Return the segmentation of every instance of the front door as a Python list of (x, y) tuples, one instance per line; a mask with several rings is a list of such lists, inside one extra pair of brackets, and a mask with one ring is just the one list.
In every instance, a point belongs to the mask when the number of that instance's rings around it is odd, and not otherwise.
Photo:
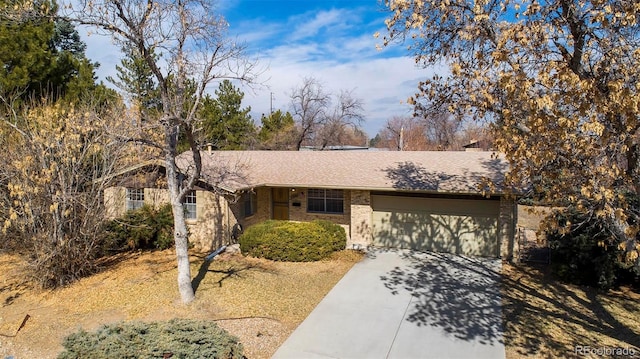
[(272, 219), (279, 220), (289, 220), (289, 188), (272, 188)]

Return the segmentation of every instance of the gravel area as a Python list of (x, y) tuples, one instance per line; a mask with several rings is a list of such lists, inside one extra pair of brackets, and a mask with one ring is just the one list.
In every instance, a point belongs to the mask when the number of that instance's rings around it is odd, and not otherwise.
[(246, 318), (248, 319), (225, 320), (218, 321), (218, 325), (238, 337), (244, 346), (246, 356), (253, 359), (270, 358), (275, 352), (281, 344), (285, 341), (295, 328), (291, 328), (275, 320), (263, 318)]

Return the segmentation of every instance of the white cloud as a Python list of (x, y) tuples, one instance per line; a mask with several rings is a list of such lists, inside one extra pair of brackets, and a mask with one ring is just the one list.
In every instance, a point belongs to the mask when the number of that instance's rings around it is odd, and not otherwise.
[(410, 116), (413, 108), (407, 104), (406, 100), (415, 93), (420, 80), (430, 76), (438, 69), (428, 70), (417, 68), (412, 58), (406, 57), (389, 58), (369, 59), (339, 64), (327, 62), (290, 62), (284, 63), (277, 58), (271, 59), (271, 67), (267, 74), (270, 78), (266, 83), (268, 88), (249, 90), (245, 91), (245, 104), (252, 106), (252, 114), (255, 120), (259, 121), (261, 114), (267, 114), (270, 110), (270, 94), (273, 93), (274, 98), (273, 105), (274, 109), (289, 110), (290, 102), (289, 97), (293, 88), (299, 86), (304, 77), (315, 77), (322, 83), (327, 91), (336, 94), (341, 90), (353, 90), (354, 96), (363, 99), (366, 115), (366, 120), (363, 126), (368, 135), (372, 137), (381, 129), (386, 121), (395, 116)]
[[(331, 10), (308, 13), (290, 18), (289, 23), (293, 25), (293, 29), (290, 33), (289, 40), (300, 40), (318, 35), (321, 31), (327, 29), (334, 33), (341, 31), (349, 27), (349, 20), (352, 19), (351, 12), (337, 9), (331, 9)], [(309, 14), (313, 14), (314, 15), (310, 18)]]
[[(409, 116), (412, 112), (412, 107), (406, 104), (407, 98), (416, 93), (418, 82), (432, 76), (435, 71), (445, 72), (444, 68), (426, 69), (417, 68), (412, 58), (404, 55), (406, 50), (398, 45), (377, 52), (375, 45), (381, 41), (373, 38), (373, 33), (383, 25), (379, 22), (361, 16), (358, 9), (332, 9), (313, 13), (309, 12), (278, 21), (257, 17), (232, 23), (230, 35), (246, 42), (249, 47), (251, 57), (258, 56), (262, 67), (269, 67), (259, 80), (264, 86), (241, 86), (245, 94), (244, 105), (252, 107), (252, 115), (259, 124), (261, 114), (270, 112), (271, 94), (273, 92), (273, 109), (289, 110), (289, 96), (293, 88), (300, 85), (304, 77), (315, 77), (324, 84), (326, 90), (336, 94), (342, 89), (353, 90), (353, 95), (364, 100), (366, 122), (362, 125), (371, 138), (381, 129), (386, 121), (395, 116)], [(87, 56), (93, 61), (98, 61), (101, 65), (97, 72), (100, 79), (116, 75), (115, 66), (120, 63), (120, 49), (111, 43), (110, 38), (98, 35), (86, 36), (86, 29), (78, 29), (87, 45)], [(211, 84), (211, 93), (217, 88), (217, 84)]]
[(233, 31), (232, 36), (236, 37), (241, 41), (249, 44), (253, 47), (258, 48), (266, 42), (281, 35), (283, 31), (283, 25), (278, 23), (266, 22), (259, 18), (253, 18), (253, 19), (241, 21), (237, 23), (230, 23), (230, 27)]

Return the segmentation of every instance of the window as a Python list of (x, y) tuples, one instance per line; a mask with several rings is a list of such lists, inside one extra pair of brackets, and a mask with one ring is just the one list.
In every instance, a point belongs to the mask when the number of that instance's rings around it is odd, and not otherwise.
[(344, 196), (342, 190), (324, 189), (308, 189), (308, 203), (307, 210), (308, 212), (329, 213), (344, 213)]
[(197, 220), (197, 198), (196, 191), (191, 191), (184, 196), (183, 204), (185, 215), (185, 219), (190, 220)]
[(244, 217), (248, 217), (251, 216), (256, 213), (257, 209), (257, 197), (256, 193), (252, 192), (245, 192), (243, 195), (244, 213)]
[(126, 210), (134, 210), (140, 208), (144, 205), (144, 188), (126, 188)]

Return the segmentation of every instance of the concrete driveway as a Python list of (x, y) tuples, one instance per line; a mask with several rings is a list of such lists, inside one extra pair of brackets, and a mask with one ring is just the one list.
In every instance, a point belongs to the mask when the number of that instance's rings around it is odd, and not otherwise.
[(473, 258), (437, 253), (421, 253), (405, 250), (373, 250), (346, 274), (276, 352), (273, 358), (452, 358), (504, 358), (501, 301), (499, 287), (501, 262), (497, 260)]

